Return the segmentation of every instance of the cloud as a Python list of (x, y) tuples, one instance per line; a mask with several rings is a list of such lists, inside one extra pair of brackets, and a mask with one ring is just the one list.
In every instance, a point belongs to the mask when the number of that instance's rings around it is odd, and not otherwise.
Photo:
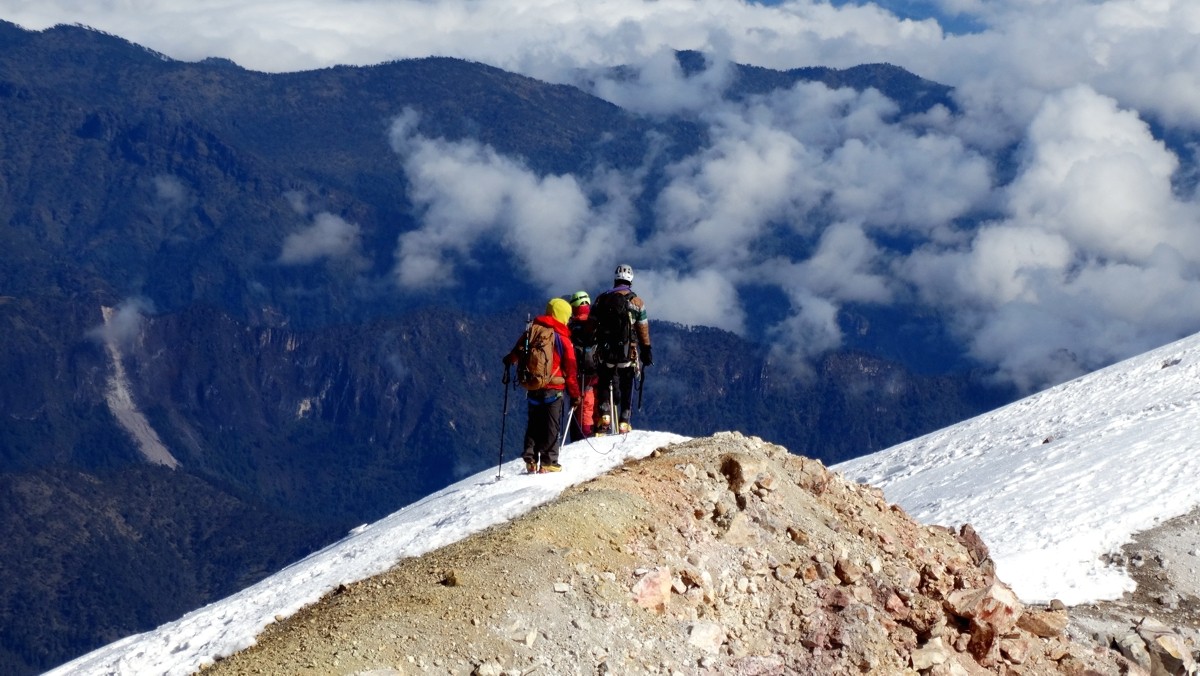
[(1179, 162), (1161, 143), (1153, 138), (1146, 123), (1130, 110), (1120, 110), (1114, 101), (1080, 85), (1048, 99), (1030, 127), (1026, 142), (1028, 155), (1023, 172), (1009, 188), (1009, 206), (1014, 219), (1064, 234), (1090, 255), (1143, 262), (1161, 244), (1179, 248), (1194, 260), (1200, 252), (1200, 233), (1196, 232), (1194, 206), (1177, 202), (1170, 182)]
[(139, 297), (133, 297), (123, 301), (115, 308), (106, 312), (105, 322), (87, 331), (88, 337), (104, 344), (117, 346), (123, 349), (130, 347), (140, 334), (147, 315), (153, 312), (153, 304), (150, 300)]
[(815, 209), (887, 234), (913, 233), (938, 239), (952, 237), (952, 222), (990, 199), (993, 186), (991, 168), (985, 157), (952, 135), (889, 121), (895, 111), (894, 103), (872, 90), (860, 94), (848, 89), (832, 90), (820, 84), (800, 84), (792, 89), (756, 99), (744, 105), (724, 104), (706, 116), (714, 140), (709, 147), (669, 169), (670, 182), (658, 200), (658, 245), (690, 251), (696, 259), (725, 262), (751, 254), (744, 246), (774, 227), (783, 227), (803, 236), (813, 236), (810, 216)]
[(153, 178), (154, 193), (156, 205), (162, 210), (174, 212), (185, 208), (191, 204), (192, 200), (191, 193), (178, 177), (167, 175), (160, 175)]
[(634, 71), (632, 76), (612, 77), (602, 76), (590, 87), (595, 94), (624, 108), (650, 115), (676, 114), (686, 112), (700, 112), (722, 101), (724, 92), (733, 79), (732, 63), (719, 54), (707, 53), (708, 67), (698, 73), (685, 75), (674, 50), (663, 47), (640, 62), (631, 65)]
[(882, 253), (861, 227), (846, 223), (836, 223), (823, 231), (811, 257), (793, 265), (791, 273), (783, 272), (778, 277), (786, 288), (786, 281), (791, 279), (797, 289), (803, 289), (805, 294), (814, 294), (840, 302), (871, 303), (889, 303), (894, 294), (889, 280), (880, 264)]
[(772, 327), (768, 334), (771, 339), (771, 357), (783, 368), (794, 374), (809, 377), (813, 375), (811, 359), (840, 346), (842, 339), (842, 333), (837, 320), (838, 306), (830, 300), (810, 294), (801, 289), (789, 294), (793, 311), (787, 319)]
[[(700, 78), (681, 78), (666, 56), (668, 50), (694, 49), (728, 60), (779, 69), (819, 65), (841, 67), (876, 62), (891, 62), (963, 90), (979, 134), (1011, 132), (1023, 128), (1044, 95), (1082, 83), (1139, 110), (1151, 111), (1164, 122), (1196, 128), (1200, 115), (1200, 19), (1191, 0), (1134, 1), (1018, 0), (1002, 3), (973, 0), (940, 0), (926, 4), (941, 7), (948, 17), (976, 22), (981, 29), (966, 35), (947, 34), (935, 19), (911, 20), (875, 4), (791, 0), (770, 4), (724, 0), (607, 0), (585, 4), (566, 0), (499, 0), (482, 4), (465, 0), (314, 0), (193, 3), (182, 0), (147, 0), (98, 3), (85, 0), (0, 1), (0, 17), (39, 30), (58, 23), (80, 23), (113, 33), (178, 59), (195, 61), (212, 56), (229, 58), (248, 68), (273, 72), (312, 69), (341, 64), (366, 65), (396, 59), (441, 55), (468, 58), (555, 82), (571, 81), (575, 69), (632, 64), (639, 75), (631, 86), (640, 92), (647, 108), (696, 107), (706, 89), (718, 88), (724, 72), (712, 71)], [(906, 3), (887, 2), (902, 10)]]
[(710, 326), (741, 334), (745, 332), (746, 313), (739, 300), (737, 287), (732, 278), (713, 269), (704, 269), (692, 274), (681, 274), (674, 270), (659, 271), (654, 269), (636, 274), (637, 293), (645, 300), (647, 311), (655, 318), (688, 325)]
[[(642, 188), (636, 175), (540, 176), (519, 161), (472, 141), (452, 142), (421, 136), (417, 114), (408, 112), (393, 127), (393, 146), (403, 159), (423, 226), (400, 237), (395, 275), (403, 289), (453, 284), (460, 266), (471, 265), (480, 243), (496, 243), (517, 261), (519, 273), (553, 294), (605, 278), (611, 247), (579, 246), (583, 240), (616, 243), (637, 252), (641, 286), (649, 298), (662, 298), (658, 317), (682, 323), (708, 325), (772, 339), (775, 358), (801, 371), (812, 357), (842, 344), (837, 316), (842, 305), (916, 301), (948, 317), (972, 356), (996, 367), (1001, 378), (1032, 390), (1166, 341), (1197, 326), (1192, 313), (1149, 312), (1128, 293), (1176, 308), (1197, 302), (1195, 279), (1200, 256), (1196, 232), (1196, 205), (1172, 193), (1172, 178), (1180, 164), (1137, 115), (1084, 86), (1047, 97), (1024, 131), (1016, 176), (1008, 185), (996, 185), (993, 159), (955, 134), (954, 124), (931, 124), (927, 118), (896, 122), (892, 103), (878, 94), (805, 84), (740, 104), (713, 102), (697, 116), (711, 131), (709, 145), (669, 166), (655, 205), (656, 225), (644, 241), (635, 241), (631, 203)], [(784, 319), (769, 327), (750, 326), (738, 292), (747, 285), (775, 286), (789, 299)], [(992, 220), (969, 228), (961, 220), (998, 213)]]
[(290, 235), (284, 240), (279, 258), (280, 263), (286, 265), (303, 265), (326, 259), (348, 261), (361, 268), (367, 264), (361, 253), (361, 227), (332, 214), (323, 211), (314, 216), (311, 224)]
[(1006, 189), (1005, 218), (978, 229), (966, 244), (956, 247), (926, 246), (898, 265), (902, 277), (912, 284), (927, 304), (950, 310), (958, 330), (977, 359), (998, 366), (1001, 376), (1026, 389), (1036, 389), (1161, 344), (1195, 330), (1200, 302), (1200, 204), (1171, 188), (1178, 161), (1134, 114), (1082, 85), (1048, 98), (1029, 126), (1018, 175)]
[(396, 252), (395, 278), (402, 290), (453, 286), (460, 266), (474, 263), (476, 246), (483, 242), (497, 243), (517, 259), (518, 269), (513, 273), (541, 286), (552, 296), (606, 277), (612, 251), (634, 240), (632, 225), (632, 188), (621, 175), (600, 170), (586, 179), (568, 175), (538, 175), (519, 160), (502, 156), (490, 147), (473, 141), (452, 142), (424, 136), (418, 132), (419, 116), (409, 109), (394, 122), (391, 132), (392, 147), (401, 156), (411, 188), (410, 197), (420, 210), (420, 228), (401, 235)]
[(746, 245), (765, 234), (770, 226), (804, 214), (819, 199), (819, 187), (808, 178), (804, 170), (820, 160), (800, 140), (771, 125), (744, 124), (742, 119), (726, 119), (716, 124), (734, 124), (720, 129), (715, 143), (697, 155), (687, 158), (668, 169), (669, 182), (656, 201), (657, 229), (650, 245), (665, 252), (680, 251), (701, 265), (735, 266), (753, 257)]
[(283, 196), (295, 214), (305, 216), (309, 213), (308, 198), (306, 194), (302, 191), (296, 190), (285, 191)]
[(311, 69), (340, 64), (366, 65), (393, 59), (441, 55), (458, 56), (541, 77), (561, 76), (575, 66), (636, 64), (665, 48), (725, 52), (741, 61), (783, 67), (822, 62), (853, 66), (866, 54), (896, 44), (919, 44), (940, 39), (942, 32), (934, 21), (906, 22), (873, 5), (834, 7), (824, 2), (794, 0), (773, 6), (718, 0), (605, 0), (586, 4), (561, 0), (499, 0), (495, 2), (399, 0), (312, 0), (191, 3), (183, 0), (149, 0), (97, 3), (80, 0), (47, 0), (37, 3), (3, 0), (0, 16), (31, 28), (44, 28), (57, 23), (82, 23), (124, 37), (180, 60), (198, 60), (211, 56), (225, 57), (251, 69), (275, 72)]
[[(161, 174), (146, 179), (142, 184), (145, 196), (144, 215), (161, 222), (172, 229), (178, 228), (187, 221), (189, 214), (196, 204), (196, 197), (193, 191), (178, 177), (166, 174)], [(177, 233), (176, 237), (184, 237)]]

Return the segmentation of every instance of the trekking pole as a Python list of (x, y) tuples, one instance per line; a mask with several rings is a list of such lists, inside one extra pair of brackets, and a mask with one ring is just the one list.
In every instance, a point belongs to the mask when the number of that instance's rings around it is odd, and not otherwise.
[(643, 393), (645, 377), (645, 367), (643, 366), (640, 370), (638, 381), (638, 403), (637, 407), (639, 412), (640, 412), (642, 405)]
[(504, 401), (503, 408), (501, 437), (499, 449), (498, 473), (497, 478), (501, 478), (501, 467), (503, 463), (504, 447), (506, 428), (506, 422), (508, 407), (510, 375), (510, 365), (506, 363), (502, 381), (504, 388)]
[(559, 445), (560, 447), (566, 444), (566, 442), (570, 429), (570, 425), (574, 414), (575, 406), (571, 406), (567, 418), (567, 422), (564, 428), (563, 436), (561, 440)]
[(614, 369), (612, 379), (609, 388), (610, 434), (616, 435), (618, 432), (618, 420), (619, 416), (616, 407), (616, 389), (619, 385), (619, 381), (616, 369)]

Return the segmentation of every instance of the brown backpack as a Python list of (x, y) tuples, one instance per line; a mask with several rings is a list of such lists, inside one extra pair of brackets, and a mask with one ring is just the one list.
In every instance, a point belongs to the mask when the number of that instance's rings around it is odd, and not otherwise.
[(564, 384), (565, 380), (560, 369), (555, 369), (555, 351), (561, 353), (562, 348), (556, 331), (544, 325), (533, 323), (527, 329), (518, 345), (517, 380), (528, 391), (542, 390), (553, 384)]

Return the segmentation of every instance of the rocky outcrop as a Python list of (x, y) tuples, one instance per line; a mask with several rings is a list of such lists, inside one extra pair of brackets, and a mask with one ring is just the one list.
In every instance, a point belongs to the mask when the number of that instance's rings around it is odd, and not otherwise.
[(383, 576), (349, 586), (263, 633), (257, 646), (216, 664), (216, 673), (319, 673), (592, 674), (985, 674), (1140, 674), (1140, 668), (1114, 650), (1075, 643), (1066, 635), (1067, 611), (1064, 607), (1028, 608), (995, 576), (983, 542), (967, 526), (958, 531), (921, 525), (884, 500), (880, 490), (848, 482), (819, 463), (756, 439), (726, 433), (665, 448), (564, 494), (558, 501), (521, 518), (419, 558), (407, 560)]
[(1153, 676), (1193, 675), (1199, 673), (1197, 660), (1192, 653), (1192, 647), (1176, 632), (1165, 624), (1145, 617), (1127, 634), (1119, 638), (1115, 643), (1118, 650), (1129, 659), (1143, 668)]

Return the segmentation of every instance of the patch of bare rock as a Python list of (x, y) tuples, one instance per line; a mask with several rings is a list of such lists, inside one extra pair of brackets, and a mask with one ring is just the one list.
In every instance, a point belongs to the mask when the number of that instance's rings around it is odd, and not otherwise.
[(1137, 535), (1120, 551), (1107, 555), (1108, 564), (1126, 567), (1137, 587), (1119, 599), (1086, 604), (1071, 609), (1072, 621), (1067, 631), (1083, 640), (1111, 646), (1153, 674), (1200, 674), (1196, 649), (1200, 644), (1200, 510), (1194, 510)]
[(1093, 676), (1148, 673), (1148, 669), (1107, 646), (1071, 640), (1069, 611), (1058, 603), (1046, 608), (1026, 607), (994, 573), (984, 542), (967, 526), (956, 532), (915, 522), (874, 488), (850, 482), (816, 462), (755, 438), (723, 433), (667, 447), (564, 493), (556, 502), (434, 552), (404, 561), (383, 575), (341, 588), (303, 611), (268, 628), (251, 648), (216, 663), (205, 674), (350, 674), (361, 676), (440, 674), (495, 676), (579, 674), (756, 675), (779, 674), (1069, 674)]

